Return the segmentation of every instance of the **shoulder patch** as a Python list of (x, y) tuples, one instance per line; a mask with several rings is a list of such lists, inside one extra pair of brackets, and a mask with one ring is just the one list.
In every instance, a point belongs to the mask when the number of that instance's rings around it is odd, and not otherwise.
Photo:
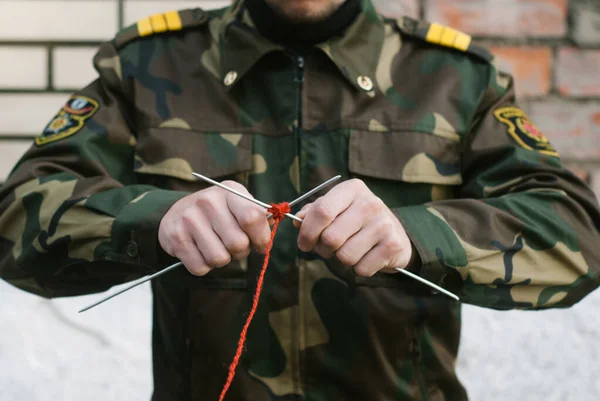
[(412, 19), (408, 17), (404, 17), (397, 21), (396, 25), (401, 32), (420, 39), (428, 43), (445, 47), (471, 54), (483, 59), (490, 63), (493, 59), (492, 54), (484, 48), (473, 44), (471, 36), (458, 30), (435, 23), (429, 23)]
[(129, 43), (137, 39), (167, 32), (176, 32), (188, 28), (205, 24), (208, 19), (208, 13), (200, 8), (195, 9), (188, 9), (177, 11), (171, 11), (164, 13), (155, 14), (141, 19), (134, 24), (121, 30), (115, 37), (115, 44), (118, 49)]
[(39, 146), (60, 140), (70, 136), (76, 133), (82, 129), (86, 120), (93, 116), (99, 108), (99, 103), (95, 100), (89, 97), (77, 95), (71, 97), (45, 128), (41, 134), (35, 138), (35, 143)]
[(522, 148), (539, 152), (550, 156), (559, 157), (558, 153), (552, 146), (549, 141), (533, 123), (529, 119), (525, 112), (518, 108), (512, 107), (498, 108), (494, 113), (495, 118), (508, 127), (508, 133)]

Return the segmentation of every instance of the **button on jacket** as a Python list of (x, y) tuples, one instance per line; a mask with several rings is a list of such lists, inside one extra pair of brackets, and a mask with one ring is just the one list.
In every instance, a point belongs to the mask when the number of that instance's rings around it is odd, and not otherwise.
[[(42, 130), (0, 191), (0, 276), (20, 289), (49, 298), (95, 293), (159, 270), (175, 261), (161, 250), (156, 237), (160, 219), (173, 203), (185, 195), (207, 187), (190, 174), (195, 171), (217, 180), (233, 179), (245, 185), (255, 197), (266, 202), (289, 201), (335, 175), (362, 180), (399, 217), (421, 259), (414, 272), (458, 294), (462, 302), (488, 308), (534, 310), (572, 306), (599, 285), (600, 217), (597, 201), (590, 189), (562, 165), (559, 154), (516, 103), (512, 78), (496, 69), (491, 56), (459, 31), (407, 18), (391, 19), (378, 15), (369, 2), (345, 33), (300, 54), (262, 38), (240, 0), (227, 8), (212, 11), (184, 10), (146, 18), (102, 45), (93, 60), (99, 78), (73, 95)], [(350, 266), (297, 249), (297, 229), (285, 218), (277, 233), (261, 301), (228, 399), (255, 401), (293, 400), (318, 401), (467, 400), (467, 394), (454, 372), (461, 327), (460, 304), (403, 275), (379, 273), (370, 278), (358, 277)], [(153, 337), (154, 401), (217, 400), (251, 301), (263, 255), (255, 254), (198, 278), (182, 268), (153, 281)]]

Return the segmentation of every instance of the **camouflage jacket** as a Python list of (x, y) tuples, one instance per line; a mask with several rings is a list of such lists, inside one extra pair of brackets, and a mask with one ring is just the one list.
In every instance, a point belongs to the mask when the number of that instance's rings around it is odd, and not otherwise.
[[(288, 201), (336, 174), (361, 179), (392, 209), (405, 227), (419, 255), (418, 274), (459, 294), (462, 302), (495, 309), (539, 309), (571, 306), (599, 286), (600, 213), (592, 191), (562, 165), (558, 153), (516, 104), (512, 78), (498, 71), (488, 53), (471, 43), (471, 37), (446, 27), (405, 18), (395, 20), (379, 16), (367, 0), (360, 15), (344, 34), (316, 47), (311, 53), (299, 54), (261, 38), (240, 1), (221, 11), (185, 10), (145, 18), (102, 45), (93, 61), (99, 77), (68, 100), (17, 165), (0, 193), (0, 276), (19, 288), (48, 298), (100, 292), (158, 270), (173, 262), (159, 247), (156, 234), (161, 217), (180, 197), (207, 187), (190, 175), (193, 170), (218, 180), (233, 179), (245, 184), (254, 196), (266, 202)], [(400, 274), (380, 274), (364, 279), (335, 259), (325, 260), (297, 249), (297, 231), (287, 218), (278, 232), (258, 312), (250, 328), (246, 350), (228, 396), (229, 400), (381, 401), (404, 400), (466, 400), (467, 394), (454, 372), (461, 325), (459, 304)], [(202, 277), (192, 276), (182, 267), (153, 282), (154, 401), (217, 400), (249, 307), (263, 255), (255, 254)]]

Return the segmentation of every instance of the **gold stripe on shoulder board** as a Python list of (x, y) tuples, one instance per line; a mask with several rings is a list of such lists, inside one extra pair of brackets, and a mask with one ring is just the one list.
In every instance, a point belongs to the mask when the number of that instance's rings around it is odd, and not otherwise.
[(154, 33), (161, 33), (167, 31), (167, 25), (163, 14), (156, 14), (150, 17)]
[(156, 33), (161, 33), (167, 31), (177, 31), (182, 29), (182, 23), (180, 15), (177, 11), (170, 11), (170, 12), (155, 14), (151, 16), (143, 18), (137, 22), (138, 33), (140, 37), (149, 36)]
[(427, 42), (444, 46), (456, 49), (463, 51), (467, 51), (471, 43), (472, 37), (466, 34), (449, 27), (445, 27), (436, 23), (432, 23), (429, 28), (426, 37)]

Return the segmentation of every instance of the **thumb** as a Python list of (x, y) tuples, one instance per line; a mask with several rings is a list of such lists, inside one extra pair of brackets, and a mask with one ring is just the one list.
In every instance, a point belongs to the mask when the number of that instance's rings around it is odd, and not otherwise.
[[(306, 216), (313, 204), (314, 203), (307, 203), (297, 214), (296, 212), (296, 216), (302, 219)], [(293, 224), (296, 228), (300, 228), (300, 227), (302, 223), (298, 222), (294, 220), (293, 223)]]

